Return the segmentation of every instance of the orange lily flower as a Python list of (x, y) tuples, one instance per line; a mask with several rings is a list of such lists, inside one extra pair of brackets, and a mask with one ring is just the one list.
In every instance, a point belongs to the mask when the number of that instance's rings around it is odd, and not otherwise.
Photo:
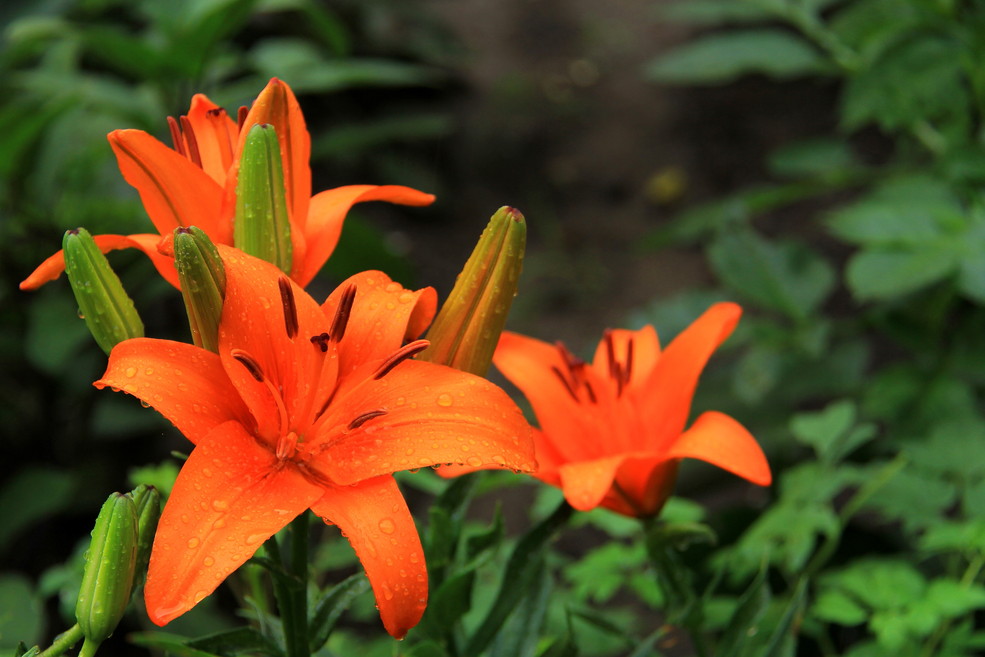
[(657, 514), (673, 489), (680, 458), (693, 458), (707, 461), (761, 486), (771, 483), (771, 475), (764, 454), (750, 433), (731, 417), (715, 411), (704, 412), (686, 431), (685, 427), (698, 378), (712, 352), (732, 333), (742, 311), (735, 303), (715, 304), (662, 351), (652, 325), (637, 331), (609, 330), (597, 347), (592, 364), (579, 361), (562, 344), (552, 345), (516, 334), (503, 333), (493, 360), (497, 368), (523, 392), (533, 407), (541, 429), (533, 434), (539, 469), (534, 476), (562, 489), (568, 502), (576, 509), (587, 510), (602, 506), (627, 516), (642, 517)]
[(419, 621), (427, 599), (427, 573), (417, 529), (391, 473), (446, 463), (493, 464), (524, 471), (534, 468), (530, 430), (518, 408), (503, 391), (482, 378), (450, 368), (411, 359), (428, 344), (422, 340), (404, 342), (422, 332), (436, 311), (435, 290), (408, 291), (379, 272), (356, 274), (332, 294), (321, 307), (276, 267), (231, 248), (219, 246), (226, 269), (227, 286), (220, 328), (218, 354), (184, 343), (144, 338), (123, 341), (112, 350), (105, 374), (94, 385), (129, 392), (170, 419), (195, 446), (182, 468), (160, 519), (144, 591), (149, 618), (160, 626), (189, 610), (250, 557), (263, 542), (309, 508), (328, 523), (338, 525), (353, 546), (368, 575), (387, 631), (398, 639)]
[[(137, 191), (158, 234), (99, 235), (94, 238), (102, 252), (125, 248), (138, 248), (146, 254), (164, 278), (178, 287), (177, 275), (166, 239), (178, 226), (198, 226), (217, 244), (232, 245), (236, 182), (240, 157), (249, 129), (258, 123), (274, 125), (281, 148), (293, 251), (293, 266), (289, 276), (303, 287), (309, 283), (328, 259), (338, 242), (345, 216), (354, 203), (380, 201), (415, 206), (429, 205), (435, 196), (402, 186), (353, 185), (336, 188), (311, 196), (310, 139), (299, 104), (288, 85), (274, 77), (247, 112), (241, 107), (238, 123), (201, 93), (194, 96), (187, 116), (169, 120), (174, 149), (141, 130), (116, 130), (107, 135), (123, 176)], [(20, 285), (21, 289), (35, 289), (59, 276), (65, 267), (61, 251), (47, 259)]]

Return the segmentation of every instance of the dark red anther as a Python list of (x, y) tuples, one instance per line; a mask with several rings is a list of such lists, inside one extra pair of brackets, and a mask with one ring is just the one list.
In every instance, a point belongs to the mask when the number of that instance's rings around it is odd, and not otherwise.
[(299, 328), (296, 304), (290, 281), (287, 277), (281, 276), (278, 280), (278, 284), (282, 301), (285, 326), (286, 332), (289, 339), (293, 340), (298, 333)]
[(196, 138), (193, 127), (187, 116), (183, 115), (180, 118), (182, 130), (187, 143), (188, 151), (187, 156), (192, 162), (201, 168), (202, 162)]
[(405, 345), (396, 351), (384, 361), (373, 376), (374, 380), (378, 380), (382, 378), (402, 362), (425, 350), (431, 344), (426, 340), (416, 340)]
[(387, 410), (380, 409), (378, 410), (370, 411), (362, 414), (353, 419), (347, 426), (347, 430), (351, 431), (358, 428), (371, 419), (387, 414)]
[(561, 382), (566, 390), (575, 402), (580, 402), (571, 384), (565, 376), (557, 366), (551, 366), (551, 370)]
[(340, 342), (344, 335), (351, 312), (356, 293), (356, 289), (355, 285), (349, 284), (343, 292), (336, 311), (329, 333), (333, 341)]
[(167, 121), (172, 140), (173, 142), (174, 150), (180, 154), (187, 157), (187, 153), (185, 147), (184, 140), (181, 133), (181, 129), (177, 120), (173, 116), (168, 116)]
[(259, 382), (263, 382), (265, 379), (262, 371), (258, 363), (248, 354), (240, 350), (233, 350), (231, 353), (232, 357), (243, 365), (253, 378)]
[(328, 343), (331, 339), (330, 334), (322, 332), (322, 334), (313, 336), (310, 339), (311, 342), (319, 347), (323, 354), (328, 351)]
[(249, 108), (245, 106), (239, 106), (237, 114), (237, 126), (240, 133), (243, 129), (246, 118), (249, 112)]

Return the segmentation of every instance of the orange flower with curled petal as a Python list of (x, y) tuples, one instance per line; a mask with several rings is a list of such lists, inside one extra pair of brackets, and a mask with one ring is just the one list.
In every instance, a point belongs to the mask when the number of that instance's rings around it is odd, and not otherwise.
[[(178, 226), (197, 226), (206, 232), (214, 243), (232, 245), (236, 185), (239, 161), (249, 128), (260, 123), (274, 125), (280, 143), (293, 251), (292, 279), (305, 287), (328, 259), (337, 244), (345, 217), (353, 204), (369, 201), (383, 201), (416, 207), (433, 203), (434, 196), (403, 186), (352, 185), (326, 190), (311, 197), (310, 138), (297, 100), (287, 84), (275, 78), (269, 82), (247, 113), (242, 107), (238, 123), (201, 93), (193, 97), (188, 114), (177, 120), (169, 117), (173, 149), (142, 130), (116, 130), (107, 135), (123, 176), (137, 191), (158, 234), (98, 235), (93, 238), (103, 252), (125, 248), (138, 248), (146, 254), (164, 278), (178, 287), (177, 275), (167, 246), (161, 244)], [(32, 290), (59, 276), (65, 267), (61, 251), (46, 259), (19, 287)]]
[(226, 269), (227, 284), (217, 354), (183, 343), (143, 338), (122, 342), (112, 351), (106, 373), (94, 385), (127, 391), (169, 418), (195, 446), (182, 468), (158, 526), (144, 594), (150, 619), (162, 625), (187, 611), (251, 556), (261, 543), (309, 508), (327, 522), (338, 525), (351, 542), (368, 575), (387, 631), (399, 638), (421, 618), (427, 596), (427, 573), (416, 527), (391, 473), (444, 463), (493, 464), (523, 470), (533, 469), (531, 433), (519, 410), (504, 392), (482, 378), (443, 366), (411, 359), (428, 344), (422, 340), (404, 342), (421, 331), (436, 310), (434, 289), (408, 291), (376, 271), (356, 275), (335, 291), (321, 307), (272, 265), (228, 247), (219, 247)]
[(680, 459), (688, 457), (707, 461), (759, 485), (768, 485), (772, 478), (764, 454), (750, 433), (731, 417), (714, 411), (704, 413), (685, 431), (697, 380), (711, 354), (732, 332), (742, 311), (735, 303), (717, 303), (661, 351), (656, 333), (650, 325), (638, 331), (608, 330), (590, 363), (582, 362), (560, 344), (555, 346), (517, 334), (503, 333), (493, 360), (497, 368), (527, 396), (541, 428), (533, 434), (539, 469), (535, 476), (562, 489), (567, 500), (574, 508), (587, 511), (599, 505), (629, 516), (645, 517), (658, 513), (673, 488)]

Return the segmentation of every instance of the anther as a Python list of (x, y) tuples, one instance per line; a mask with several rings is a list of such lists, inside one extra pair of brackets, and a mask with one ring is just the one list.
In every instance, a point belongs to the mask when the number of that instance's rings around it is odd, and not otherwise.
[(336, 342), (340, 342), (344, 335), (353, 305), (356, 293), (356, 286), (351, 284), (346, 287), (342, 294), (331, 326), (329, 330), (329, 334), (332, 340)]
[(211, 108), (206, 111), (206, 115), (211, 119), (216, 118), (221, 118), (225, 114), (225, 110), (222, 108)]
[(173, 144), (174, 150), (183, 156), (187, 157), (187, 153), (185, 147), (180, 127), (177, 120), (173, 116), (168, 116), (167, 121)]
[(310, 339), (311, 342), (319, 347), (322, 353), (327, 352), (328, 348), (328, 343), (331, 339), (330, 334), (322, 332), (322, 334), (313, 336)]
[(579, 400), (569, 381), (557, 366), (551, 366), (551, 370), (561, 382), (566, 390), (575, 402), (579, 402)]
[(384, 361), (373, 376), (374, 380), (378, 380), (382, 378), (402, 362), (425, 350), (431, 344), (426, 340), (416, 340), (405, 345), (396, 351)]
[(593, 404), (597, 404), (597, 398), (591, 385), (587, 379), (582, 382), (587, 393), (590, 401)]
[(249, 112), (249, 108), (245, 106), (239, 106), (237, 114), (237, 126), (240, 133), (243, 129), (246, 118)]
[(632, 368), (634, 348), (634, 343), (632, 338), (630, 338), (627, 345), (626, 359), (622, 371), (625, 382), (628, 383), (631, 377), (632, 372)]
[(347, 426), (347, 430), (350, 431), (357, 429), (371, 419), (387, 414), (387, 410), (380, 409), (378, 410), (370, 411), (362, 414), (353, 419)]
[(297, 336), (299, 328), (296, 304), (291, 283), (285, 276), (281, 276), (278, 280), (278, 284), (282, 302), (284, 319), (287, 336), (292, 340)]
[(188, 151), (187, 156), (191, 161), (201, 168), (202, 162), (196, 138), (193, 127), (187, 116), (183, 115), (180, 118), (182, 131), (187, 142)]
[(232, 357), (243, 365), (255, 380), (259, 382), (264, 382), (264, 375), (258, 363), (250, 356), (245, 352), (234, 348), (231, 352)]

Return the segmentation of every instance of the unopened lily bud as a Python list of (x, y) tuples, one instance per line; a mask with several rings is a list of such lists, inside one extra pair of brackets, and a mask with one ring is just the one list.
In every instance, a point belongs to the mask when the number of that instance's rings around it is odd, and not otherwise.
[(526, 242), (526, 225), (523, 215), (512, 207), (502, 207), (494, 214), (461, 272), (452, 291), (441, 308), (426, 337), (432, 345), (417, 358), (446, 365), (481, 376), (486, 374), (517, 289)]
[(180, 227), (174, 230), (173, 247), (176, 267), (194, 344), (214, 352), (218, 353), (218, 332), (226, 286), (225, 270), (218, 251), (205, 232), (196, 227)]
[(234, 245), (242, 251), (272, 263), (289, 275), (292, 267), (291, 230), (287, 206), (281, 150), (274, 127), (268, 124), (256, 124), (250, 130), (246, 139), (240, 161), (236, 191), (236, 208), (234, 226)]
[(133, 588), (140, 586), (145, 578), (151, 550), (161, 512), (161, 495), (155, 487), (141, 484), (131, 492), (137, 517), (138, 532), (137, 537), (137, 548), (133, 582)]
[(115, 345), (124, 340), (144, 336), (144, 327), (131, 299), (125, 291), (119, 278), (88, 232), (82, 228), (66, 231), (63, 241), (63, 251), (67, 274), (82, 317), (97, 343), (108, 354)]
[(131, 594), (137, 550), (138, 520), (133, 499), (128, 495), (113, 493), (103, 505), (91, 534), (91, 542), (87, 552), (84, 573), (76, 607), (76, 618), (85, 638), (82, 654), (88, 655), (95, 652), (96, 647), (111, 635), (124, 614)]

